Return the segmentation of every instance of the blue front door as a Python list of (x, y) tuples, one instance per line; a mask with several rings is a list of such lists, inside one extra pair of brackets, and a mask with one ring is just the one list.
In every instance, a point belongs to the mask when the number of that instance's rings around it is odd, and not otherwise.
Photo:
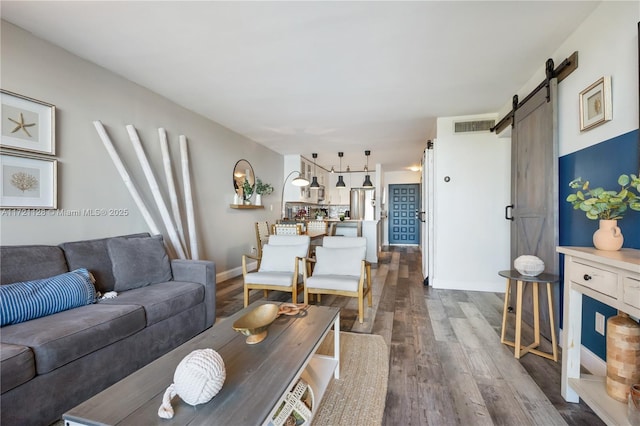
[(389, 244), (397, 244), (418, 245), (420, 242), (420, 223), (415, 216), (415, 212), (420, 209), (420, 184), (391, 184), (389, 187), (390, 196), (389, 209)]

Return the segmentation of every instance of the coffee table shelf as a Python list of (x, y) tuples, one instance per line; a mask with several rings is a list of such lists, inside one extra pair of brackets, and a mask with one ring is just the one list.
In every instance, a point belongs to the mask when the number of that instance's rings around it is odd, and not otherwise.
[(337, 370), (338, 364), (337, 360), (332, 358), (319, 355), (315, 355), (312, 359), (308, 366), (301, 375), (301, 378), (307, 382), (313, 389), (316, 400), (316, 406), (313, 411), (322, 399), (331, 379), (333, 372)]

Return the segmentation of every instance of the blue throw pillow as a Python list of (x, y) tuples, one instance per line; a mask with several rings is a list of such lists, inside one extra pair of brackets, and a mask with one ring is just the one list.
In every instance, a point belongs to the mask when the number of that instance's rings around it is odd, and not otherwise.
[(96, 299), (96, 291), (90, 274), (87, 269), (83, 268), (49, 278), (25, 282), (21, 282), (4, 285), (0, 285), (0, 326), (15, 324), (77, 307), (94, 303)]

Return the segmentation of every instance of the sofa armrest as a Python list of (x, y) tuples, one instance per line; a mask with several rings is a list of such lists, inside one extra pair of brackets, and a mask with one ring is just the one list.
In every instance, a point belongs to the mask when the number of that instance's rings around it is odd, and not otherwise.
[(202, 284), (205, 288), (206, 321), (205, 325), (206, 329), (214, 324), (216, 316), (216, 276), (215, 263), (211, 261), (175, 259), (171, 261), (171, 264), (174, 281), (192, 282)]

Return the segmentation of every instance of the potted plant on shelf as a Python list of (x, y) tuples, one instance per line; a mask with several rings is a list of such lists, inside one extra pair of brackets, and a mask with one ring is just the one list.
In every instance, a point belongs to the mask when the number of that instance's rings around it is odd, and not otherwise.
[(256, 178), (256, 186), (255, 190), (257, 195), (256, 196), (256, 202), (255, 200), (256, 205), (261, 205), (261, 196), (264, 195), (268, 195), (272, 193), (274, 189), (272, 185), (267, 183), (264, 183), (260, 178)]
[(243, 195), (244, 204), (251, 204), (250, 200), (254, 190), (254, 186), (250, 185), (246, 177), (242, 185)]
[(601, 187), (591, 189), (588, 181), (584, 181), (579, 177), (570, 182), (569, 186), (577, 191), (568, 196), (566, 201), (571, 203), (575, 210), (582, 210), (590, 220), (599, 220), (599, 228), (593, 235), (594, 246), (599, 249), (613, 251), (618, 250), (622, 247), (624, 239), (620, 229), (617, 225), (617, 221), (623, 218), (628, 209), (640, 211), (640, 196), (632, 190), (640, 191), (640, 178), (634, 174), (627, 175), (622, 173), (619, 177), (617, 182), (620, 186), (620, 190), (606, 190)]

